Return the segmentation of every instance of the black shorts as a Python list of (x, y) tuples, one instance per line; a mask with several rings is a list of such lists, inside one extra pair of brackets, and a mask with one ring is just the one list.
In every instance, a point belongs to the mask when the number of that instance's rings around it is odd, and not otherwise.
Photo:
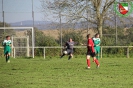
[(67, 49), (67, 53), (68, 55), (73, 54), (73, 49)]
[(87, 54), (85, 55), (88, 55), (92, 57), (95, 57), (96, 56), (95, 52), (90, 51), (92, 50), (87, 50)]

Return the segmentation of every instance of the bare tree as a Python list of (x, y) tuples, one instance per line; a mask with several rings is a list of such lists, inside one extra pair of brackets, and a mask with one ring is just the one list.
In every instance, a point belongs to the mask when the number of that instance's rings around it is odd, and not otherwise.
[(102, 37), (102, 31), (104, 19), (108, 19), (107, 18), (109, 14), (111, 10), (112, 11), (111, 7), (115, 1), (116, 0), (53, 0), (55, 1), (51, 0), (41, 0), (42, 2), (42, 6), (44, 9), (44, 1), (45, 3), (45, 7), (46, 5), (47, 9), (52, 10), (51, 12), (58, 12), (58, 14), (61, 10), (61, 15), (66, 16), (69, 20), (68, 19), (69, 23), (71, 21), (78, 21), (76, 20), (81, 21), (83, 19), (84, 19), (88, 22), (90, 22), (96, 25), (97, 26), (97, 30), (100, 34)]
[[(106, 14), (112, 4), (113, 4), (115, 0), (91, 0), (91, 2), (92, 2), (94, 7), (96, 11), (96, 16), (97, 24), (97, 28), (100, 34), (102, 35), (102, 29), (104, 18), (105, 20), (106, 16), (107, 15), (109, 14)], [(103, 17), (105, 16), (105, 18)], [(104, 3), (103, 4), (103, 2), (104, 2)]]

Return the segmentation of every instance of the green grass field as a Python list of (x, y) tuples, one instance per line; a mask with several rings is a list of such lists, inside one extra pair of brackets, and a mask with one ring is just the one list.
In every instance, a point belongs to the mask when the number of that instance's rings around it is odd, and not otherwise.
[(37, 57), (33, 59), (31, 58), (11, 58), (11, 63), (5, 63), (5, 59), (4, 58), (0, 58), (0, 88), (133, 88), (133, 59), (131, 58), (104, 58), (100, 59), (100, 68), (97, 69), (95, 63), (91, 61), (91, 69), (86, 69), (86, 60), (85, 56), (76, 57), (70, 60), (67, 60), (67, 56), (62, 59), (55, 57), (50, 58), (50, 57), (45, 59)]

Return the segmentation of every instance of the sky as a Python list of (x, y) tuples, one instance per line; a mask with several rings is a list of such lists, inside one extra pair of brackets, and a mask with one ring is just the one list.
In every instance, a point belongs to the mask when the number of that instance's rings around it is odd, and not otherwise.
[[(3, 5), (4, 17), (4, 22), (8, 23), (12, 23), (17, 22), (28, 20), (32, 20), (32, 0), (4, 0), (0, 0), (0, 21), (3, 22), (2, 9), (2, 1), (3, 1)], [(56, 22), (58, 21), (59, 23), (59, 20), (57, 16), (58, 15), (54, 15), (50, 13), (48, 13), (50, 11), (46, 10), (46, 12), (45, 10), (46, 14), (42, 13), (41, 11), (42, 9), (41, 4), (41, 0), (33, 0), (33, 4), (34, 18), (35, 21), (55, 21), (53, 22), (57, 21)], [(51, 1), (49, 0), (43, 0), (46, 1)], [(63, 19), (62, 21), (64, 21)]]
[[(32, 0), (3, 0), (3, 5), (4, 17), (4, 21), (7, 23), (11, 23), (15, 22), (28, 20), (32, 20)], [(42, 12), (41, 11), (41, 4), (40, 0), (33, 0), (33, 4), (34, 18), (35, 20), (40, 21), (44, 20), (44, 17)], [(3, 22), (2, 9), (2, 0), (0, 0), (0, 21)]]

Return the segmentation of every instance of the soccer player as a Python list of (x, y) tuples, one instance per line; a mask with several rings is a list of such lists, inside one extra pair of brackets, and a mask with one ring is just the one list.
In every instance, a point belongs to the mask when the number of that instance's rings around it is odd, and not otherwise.
[[(73, 47), (75, 43), (74, 42), (71, 37), (69, 40), (69, 41), (66, 42), (64, 46), (64, 49), (66, 46), (66, 50), (68, 55), (69, 55), (68, 60), (70, 60), (73, 56)], [(63, 52), (63, 55), (61, 55), (61, 58), (67, 54), (64, 54)]]
[(93, 57), (93, 60), (96, 64), (98, 68), (100, 65), (98, 61), (95, 56), (96, 56), (94, 48), (94, 44), (92, 38), (91, 39), (90, 34), (88, 34), (87, 37), (88, 41), (87, 42), (87, 54), (86, 59), (87, 57), (87, 63), (88, 67), (87, 67), (89, 70), (90, 66), (90, 56)]
[(96, 58), (99, 59), (98, 53), (99, 55), (100, 51), (100, 40), (98, 32), (96, 35), (95, 33), (95, 37), (93, 39), (95, 52), (96, 54)]
[(11, 47), (11, 43), (10, 36), (6, 36), (6, 38), (3, 42), (2, 44), (4, 47), (4, 55), (6, 58), (6, 62), (9, 63), (10, 63), (10, 57)]

